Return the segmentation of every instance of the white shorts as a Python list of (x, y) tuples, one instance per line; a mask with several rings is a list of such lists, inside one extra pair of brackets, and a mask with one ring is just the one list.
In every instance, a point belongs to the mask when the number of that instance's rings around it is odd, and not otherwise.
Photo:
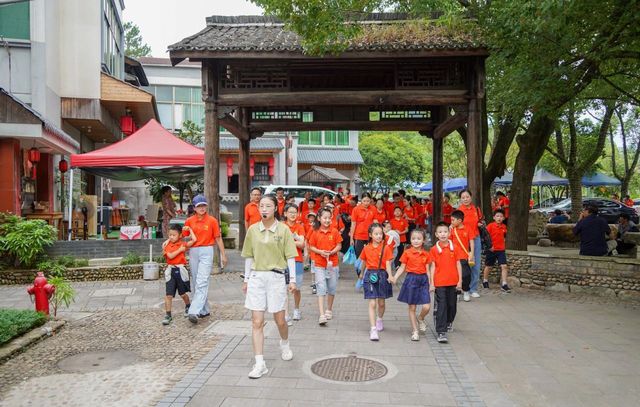
[(270, 271), (252, 271), (250, 275), (247, 287), (247, 292), (245, 302), (245, 308), (254, 311), (267, 311), (271, 314), (285, 310), (288, 286), (285, 283), (285, 278), (284, 274), (280, 274)]

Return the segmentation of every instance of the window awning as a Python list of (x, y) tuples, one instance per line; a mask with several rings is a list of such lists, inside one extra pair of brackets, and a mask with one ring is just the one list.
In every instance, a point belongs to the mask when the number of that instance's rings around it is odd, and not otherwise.
[(312, 166), (311, 170), (307, 171), (299, 177), (299, 182), (318, 183), (346, 183), (350, 182), (350, 179), (333, 168), (329, 168), (317, 166)]

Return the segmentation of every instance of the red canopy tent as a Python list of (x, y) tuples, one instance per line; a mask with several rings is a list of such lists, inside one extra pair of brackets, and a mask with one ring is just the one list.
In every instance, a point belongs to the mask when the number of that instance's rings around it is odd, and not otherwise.
[(152, 119), (137, 131), (124, 139), (107, 147), (87, 153), (71, 155), (71, 167), (80, 169), (98, 176), (124, 181), (133, 181), (153, 177), (166, 180), (178, 181), (203, 175), (204, 165), (204, 151), (176, 137), (155, 120)]

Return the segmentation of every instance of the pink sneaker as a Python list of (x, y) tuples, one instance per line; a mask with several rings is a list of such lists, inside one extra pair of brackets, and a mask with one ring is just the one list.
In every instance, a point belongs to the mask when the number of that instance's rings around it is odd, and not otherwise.
[(384, 330), (383, 320), (380, 318), (379, 317), (376, 321), (376, 327), (377, 331), (381, 331), (380, 332)]
[(370, 340), (373, 341), (378, 341), (379, 339), (378, 331), (376, 328), (372, 328), (370, 331)]

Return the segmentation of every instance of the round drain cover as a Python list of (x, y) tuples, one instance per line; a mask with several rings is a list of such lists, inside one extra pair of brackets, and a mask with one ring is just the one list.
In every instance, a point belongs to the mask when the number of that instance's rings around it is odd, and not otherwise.
[(311, 372), (316, 375), (325, 379), (341, 382), (364, 382), (379, 379), (387, 375), (388, 371), (387, 367), (380, 362), (355, 356), (348, 356), (344, 357), (339, 357), (324, 359), (316, 362), (311, 365)]
[(75, 373), (84, 373), (97, 371), (112, 370), (117, 369), (123, 366), (134, 364), (138, 358), (137, 354), (129, 351), (117, 350), (115, 351), (107, 351), (85, 352), (70, 356), (60, 360), (56, 365), (63, 371)]

